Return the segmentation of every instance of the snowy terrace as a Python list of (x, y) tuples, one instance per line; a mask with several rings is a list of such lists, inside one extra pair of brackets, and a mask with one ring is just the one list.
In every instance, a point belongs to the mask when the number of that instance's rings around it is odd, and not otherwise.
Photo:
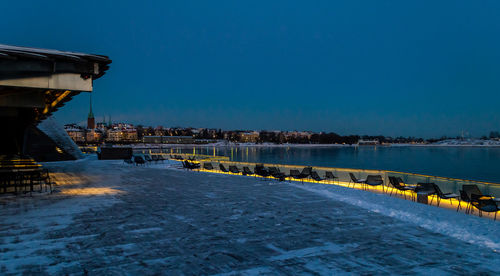
[(0, 274), (4, 275), (25, 273), (38, 274), (144, 274), (163, 273), (167, 275), (190, 274), (217, 274), (221, 275), (254, 274), (308, 274), (317, 273), (327, 275), (347, 273), (368, 274), (432, 274), (498, 274), (500, 270), (500, 223), (495, 221), (384, 195), (334, 185), (289, 183), (251, 177), (218, 174), (182, 170), (176, 162), (140, 167), (125, 164), (121, 161), (101, 161), (88, 158), (77, 162), (70, 161), (43, 164), (54, 172), (59, 192), (52, 194), (35, 194), (31, 197), (0, 196)]

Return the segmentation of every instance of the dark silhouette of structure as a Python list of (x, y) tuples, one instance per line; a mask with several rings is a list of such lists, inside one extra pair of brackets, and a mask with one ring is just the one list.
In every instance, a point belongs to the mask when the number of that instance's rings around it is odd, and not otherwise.
[[(91, 92), (93, 88), (93, 81), (103, 76), (108, 68), (111, 61), (107, 56), (70, 52), (65, 52), (53, 50), (12, 46), (0, 44), (0, 119), (2, 130), (0, 137), (0, 155), (9, 156), (22, 156), (29, 155), (27, 151), (27, 138), (31, 129), (36, 128), (38, 124), (47, 118), (75, 96), (82, 92)], [(57, 147), (50, 146), (52, 151), (64, 151), (62, 147)]]

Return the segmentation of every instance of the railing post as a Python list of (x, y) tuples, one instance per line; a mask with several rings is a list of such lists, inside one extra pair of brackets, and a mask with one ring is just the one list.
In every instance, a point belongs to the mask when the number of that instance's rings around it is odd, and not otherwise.
[(383, 186), (386, 186), (387, 190), (389, 188), (388, 181), (388, 176), (387, 171), (383, 171), (384, 177), (384, 181)]

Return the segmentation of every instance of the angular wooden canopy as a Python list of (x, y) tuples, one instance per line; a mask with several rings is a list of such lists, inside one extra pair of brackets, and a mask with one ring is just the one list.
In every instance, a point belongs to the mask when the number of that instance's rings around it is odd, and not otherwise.
[(93, 80), (100, 78), (109, 68), (111, 61), (107, 56), (55, 50), (13, 46), (0, 44), (0, 116), (19, 113), (20, 109), (30, 109), (33, 114), (33, 121), (38, 122), (49, 116), (73, 97), (83, 91), (91, 92), (93, 88)]

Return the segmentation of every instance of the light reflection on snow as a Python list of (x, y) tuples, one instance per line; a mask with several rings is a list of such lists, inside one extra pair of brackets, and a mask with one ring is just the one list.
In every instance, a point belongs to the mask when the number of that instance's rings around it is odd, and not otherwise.
[(60, 193), (60, 194), (69, 195), (84, 196), (95, 195), (113, 195), (121, 193), (125, 193), (124, 192), (120, 190), (107, 187), (98, 187), (94, 188), (73, 188), (63, 189)]
[(73, 175), (73, 174), (58, 172), (51, 172), (50, 175), (51, 179), (56, 182), (56, 184), (60, 186), (67, 185), (77, 185), (82, 184), (84, 183), (84, 179), (79, 176)]

